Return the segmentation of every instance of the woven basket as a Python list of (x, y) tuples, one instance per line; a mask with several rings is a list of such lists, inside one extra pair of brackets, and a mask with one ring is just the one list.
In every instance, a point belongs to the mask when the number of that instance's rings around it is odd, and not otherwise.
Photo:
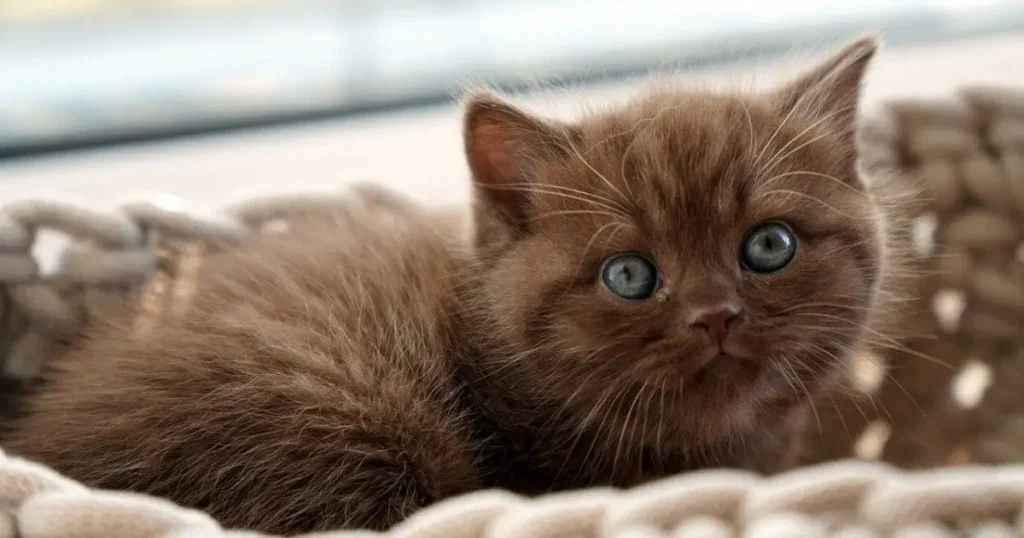
[[(967, 91), (949, 102), (894, 102), (863, 128), (863, 163), (868, 175), (923, 184), (928, 204), (917, 220), (918, 240), (916, 298), (906, 303), (909, 327), (884, 355), (863, 359), (856, 372), (859, 390), (845, 398), (816, 403), (821, 426), (808, 434), (807, 468), (768, 479), (731, 471), (702, 471), (626, 491), (598, 489), (527, 499), (501, 492), (479, 492), (426, 509), (386, 534), (397, 536), (450, 538), (577, 537), (882, 537), (1024, 536), (1024, 466), (1012, 465), (1024, 459), (1024, 346), (1020, 345), (1024, 294), (1024, 92), (988, 89)], [(0, 346), (10, 378), (31, 378), (46, 359), (75, 338), (93, 316), (127, 297), (138, 298), (154, 311), (173, 307), (206, 249), (262, 233), (309, 211), (333, 211), (355, 202), (397, 203), (381, 191), (362, 186), (360, 196), (278, 198), (253, 201), (226, 210), (224, 219), (199, 218), (150, 204), (126, 206), (111, 215), (40, 201), (11, 203), (0, 208)], [(258, 535), (223, 530), (207, 516), (143, 495), (91, 491), (36, 464), (11, 457), (0, 458), (0, 537), (195, 538)], [(30, 252), (38, 230), (55, 229), (74, 237), (54, 272), (41, 276)], [(361, 536), (367, 533), (340, 532), (329, 536)]]

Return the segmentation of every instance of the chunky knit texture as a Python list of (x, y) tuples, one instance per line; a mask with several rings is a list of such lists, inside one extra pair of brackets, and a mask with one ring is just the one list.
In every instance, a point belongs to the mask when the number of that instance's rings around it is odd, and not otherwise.
[[(817, 403), (822, 428), (810, 431), (806, 461), (811, 467), (769, 479), (724, 470), (690, 474), (627, 491), (593, 490), (528, 499), (501, 492), (481, 492), (452, 500), (423, 511), (387, 535), (418, 537), (787, 537), (1024, 537), (1024, 468), (1011, 465), (1024, 459), (1024, 345), (1021, 326), (1024, 305), (1024, 91), (973, 88), (946, 102), (896, 102), (862, 129), (862, 164), (869, 181), (912, 181), (921, 185), (926, 209), (918, 216), (918, 297), (903, 304), (912, 315), (904, 335), (883, 355), (863, 358), (855, 370), (857, 390), (848, 397)], [(354, 203), (391, 205), (403, 203), (386, 192), (364, 185), (334, 198), (303, 196), (256, 200), (227, 209), (221, 218), (198, 217), (157, 204), (131, 204), (109, 214), (38, 200), (0, 205), (0, 353), (9, 376), (31, 379), (45, 359), (76, 338), (94, 315), (135, 291), (148, 309), (173, 308), (203, 252), (226, 243), (243, 242), (254, 233), (279, 233), (291, 219), (313, 212), (342, 210)], [(0, 537), (94, 537), (173, 538), (257, 535), (226, 531), (205, 515), (140, 495), (91, 491), (29, 461), (0, 457)], [(57, 230), (73, 238), (52, 271), (42, 272), (32, 251), (39, 231)], [(882, 462), (822, 461), (874, 458)], [(366, 533), (344, 532), (322, 536), (360, 536)]]

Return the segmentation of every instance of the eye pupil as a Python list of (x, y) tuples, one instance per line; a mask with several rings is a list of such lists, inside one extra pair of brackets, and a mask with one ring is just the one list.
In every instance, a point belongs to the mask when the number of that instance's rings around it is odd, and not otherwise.
[(768, 273), (780, 270), (788, 265), (795, 255), (797, 244), (796, 237), (788, 227), (779, 223), (765, 223), (754, 229), (748, 236), (743, 246), (741, 257), (744, 266), (749, 270), (760, 273)]
[(602, 270), (602, 282), (609, 291), (622, 298), (630, 300), (643, 300), (651, 297), (656, 290), (659, 282), (658, 271), (652, 262), (642, 256), (631, 254), (621, 254), (612, 257), (606, 261)]

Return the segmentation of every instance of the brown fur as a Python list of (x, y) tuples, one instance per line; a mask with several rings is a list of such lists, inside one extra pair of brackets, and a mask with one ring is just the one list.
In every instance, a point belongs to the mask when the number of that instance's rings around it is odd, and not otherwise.
[[(270, 238), (207, 260), (193, 302), (184, 316), (167, 316), (146, 331), (121, 322), (97, 331), (60, 363), (5, 441), (9, 451), (43, 462), (92, 486), (148, 492), (207, 511), (228, 525), (281, 533), (349, 526), (387, 527), (419, 507), (457, 493), (494, 485), (529, 492), (604, 484), (625, 485), (692, 468), (722, 465), (770, 471), (787, 467), (806, 416), (807, 397), (832, 384), (879, 306), (889, 261), (879, 206), (854, 174), (853, 121), (859, 80), (876, 44), (862, 39), (786, 88), (768, 94), (742, 95), (667, 88), (647, 92), (628, 105), (565, 125), (534, 118), (489, 95), (475, 96), (466, 107), (466, 149), (477, 187), (472, 238), (447, 219), (412, 209), (388, 216), (359, 212), (301, 227), (288, 238)], [(786, 221), (801, 239), (797, 257), (787, 269), (769, 276), (742, 271), (738, 261), (740, 243), (753, 226), (768, 219)], [(622, 251), (642, 251), (658, 263), (664, 284), (654, 299), (636, 303), (620, 300), (603, 289), (598, 276), (603, 259)], [(726, 297), (740, 301), (745, 313), (729, 340), (749, 358), (708, 366), (702, 358), (708, 345), (684, 322), (692, 310)]]

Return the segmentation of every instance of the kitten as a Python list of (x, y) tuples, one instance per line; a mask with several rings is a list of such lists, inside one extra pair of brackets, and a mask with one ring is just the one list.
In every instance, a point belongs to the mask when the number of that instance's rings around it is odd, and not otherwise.
[(438, 499), (488, 486), (528, 493), (600, 485), (629, 486), (655, 477), (707, 466), (730, 466), (771, 472), (791, 466), (810, 396), (834, 384), (881, 302), (888, 264), (882, 207), (855, 175), (854, 128), (858, 89), (877, 42), (862, 38), (782, 88), (767, 93), (735, 94), (671, 88), (652, 89), (620, 108), (565, 123), (536, 118), (489, 94), (475, 94), (465, 107), (465, 149), (475, 186), (471, 233), (459, 222), (422, 209), (382, 212), (355, 209), (343, 217), (310, 221), (285, 237), (271, 237), (206, 259), (192, 302), (182, 316), (166, 315), (145, 329), (121, 319), (97, 329), (56, 365), (6, 437), (7, 450), (49, 465), (91, 486), (146, 492), (206, 511), (227, 525), (283, 534), (341, 527), (385, 528)]

